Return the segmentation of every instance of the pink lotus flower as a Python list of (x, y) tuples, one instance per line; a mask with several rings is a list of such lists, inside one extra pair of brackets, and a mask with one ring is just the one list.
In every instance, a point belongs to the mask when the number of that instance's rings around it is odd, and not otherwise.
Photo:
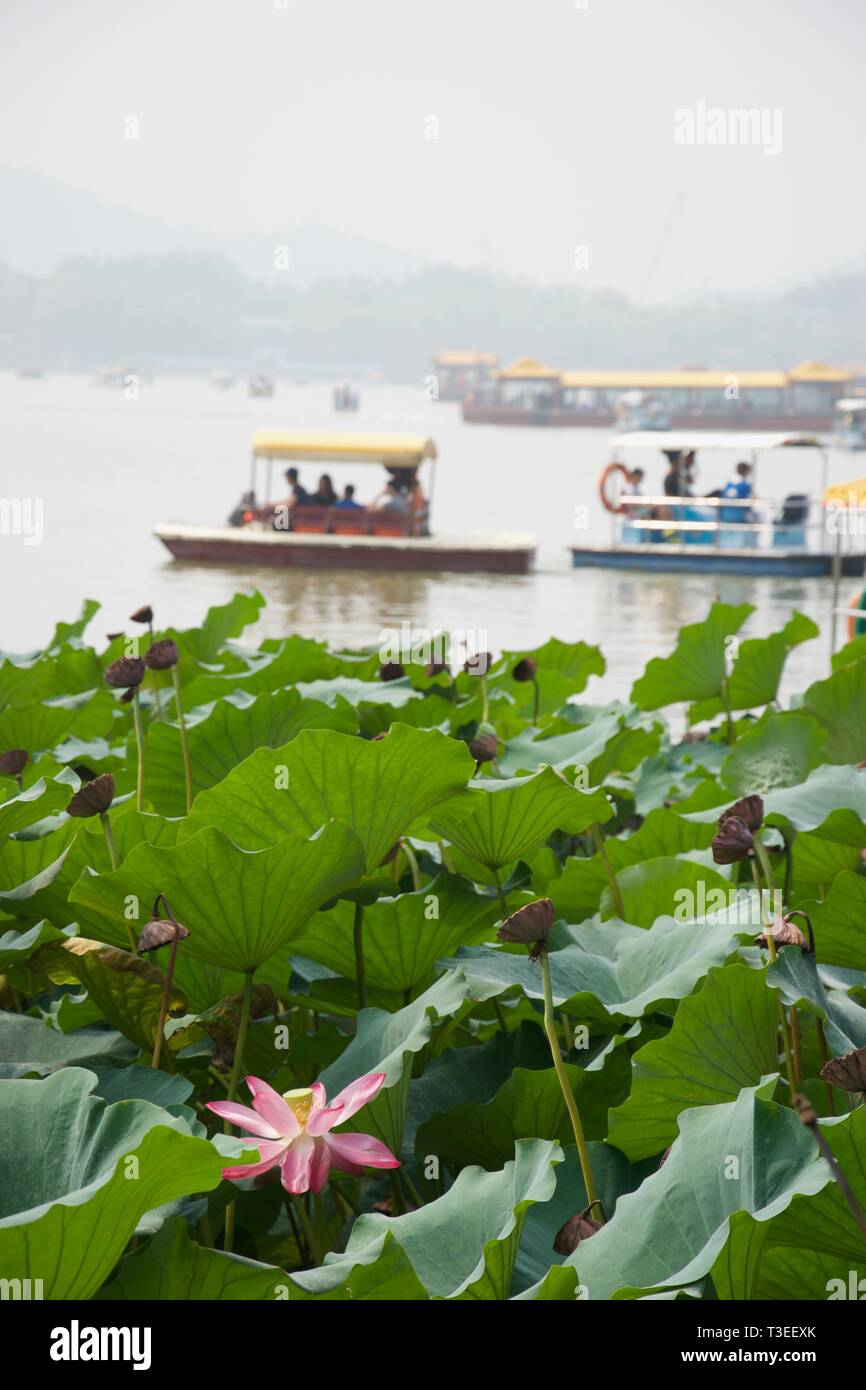
[(326, 1184), (332, 1164), (343, 1172), (358, 1176), (366, 1168), (398, 1168), (400, 1163), (383, 1143), (366, 1133), (331, 1134), (332, 1127), (346, 1122), (375, 1097), (387, 1077), (383, 1072), (363, 1076), (346, 1087), (331, 1103), (327, 1105), (325, 1088), (319, 1081), (310, 1087), (279, 1093), (261, 1079), (249, 1075), (245, 1080), (252, 1096), (252, 1108), (232, 1102), (208, 1102), (208, 1108), (224, 1119), (257, 1137), (242, 1139), (243, 1144), (259, 1150), (260, 1162), (222, 1169), (223, 1179), (251, 1178), (280, 1165), (282, 1186), (290, 1193), (320, 1192)]

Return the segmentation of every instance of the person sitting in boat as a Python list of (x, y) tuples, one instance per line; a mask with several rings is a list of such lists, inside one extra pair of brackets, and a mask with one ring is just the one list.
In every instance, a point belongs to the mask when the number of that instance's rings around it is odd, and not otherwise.
[(289, 486), (289, 496), (286, 500), (285, 504), (290, 510), (295, 507), (300, 507), (312, 505), (314, 500), (300, 482), (298, 469), (294, 466), (286, 470), (285, 476)]
[(338, 497), (329, 474), (322, 474), (319, 480), (316, 493), (311, 500), (316, 505), (326, 507), (330, 507), (336, 505)]
[[(622, 531), (622, 540), (631, 543), (639, 543), (652, 538), (652, 533), (644, 528), (630, 524), (636, 520), (649, 518), (652, 510), (648, 507), (626, 506)], [(629, 471), (622, 490), (624, 497), (639, 497), (643, 495), (644, 470), (638, 467)]]
[(391, 480), (387, 484), (383, 492), (378, 495), (371, 505), (372, 510), (394, 513), (409, 514), (411, 507), (410, 499), (407, 494), (403, 492), (395, 481)]
[[(752, 469), (750, 464), (744, 461), (737, 464), (735, 476), (721, 489), (721, 497), (745, 500), (753, 497), (753, 488), (751, 480)], [(741, 507), (720, 508), (720, 520), (734, 522), (751, 521), (752, 517), (751, 508)]]
[(256, 505), (256, 499), (254, 491), (247, 491), (242, 494), (240, 501), (231, 513), (228, 519), (228, 525), (232, 527), (240, 527), (247, 524), (253, 519)]
[(334, 504), (336, 508), (345, 510), (352, 509), (363, 509), (361, 505), (355, 499), (355, 485), (350, 483), (345, 486), (343, 496)]

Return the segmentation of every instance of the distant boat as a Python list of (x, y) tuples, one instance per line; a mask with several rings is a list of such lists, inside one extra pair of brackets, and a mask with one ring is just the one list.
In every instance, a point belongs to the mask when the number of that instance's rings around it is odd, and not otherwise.
[(229, 390), (234, 384), (234, 375), (229, 371), (218, 370), (211, 373), (210, 379), (210, 383), (213, 388), (220, 390)]
[(857, 397), (839, 399), (836, 404), (837, 426), (832, 442), (838, 447), (853, 450), (861, 450), (866, 448), (866, 399)]
[(360, 394), (354, 390), (348, 382), (337, 383), (333, 389), (333, 409), (338, 412), (357, 412), (360, 408)]
[(268, 398), (273, 396), (275, 391), (274, 382), (269, 378), (263, 375), (259, 375), (251, 378), (248, 384), (248, 395), (252, 398)]
[(436, 387), (434, 399), (441, 401), (462, 401), (469, 395), (486, 388), (493, 378), (499, 361), (498, 357), (492, 353), (458, 349), (440, 352), (431, 360)]
[(44, 372), (42, 368), (37, 366), (20, 366), (17, 372), (18, 377), (22, 379), (30, 379), (35, 380), (44, 378)]
[[(497, 372), (463, 399), (463, 417), (466, 423), (597, 428), (615, 427), (688, 429), (711, 430), (793, 430), (821, 432), (832, 430), (835, 401), (853, 386), (856, 372), (812, 360), (788, 370), (710, 370), (692, 367), (673, 370), (595, 370), (563, 371), (526, 356)], [(641, 398), (640, 410), (627, 402)]]
[(99, 368), (91, 384), (99, 386), (115, 389), (122, 389), (126, 387), (134, 380), (140, 380), (139, 375), (131, 367), (116, 367)]
[[(598, 480), (602, 504), (611, 515), (611, 534), (609, 544), (570, 546), (573, 567), (697, 573), (792, 576), (863, 575), (865, 556), (851, 527), (830, 525), (827, 504), (833, 493), (833, 510), (847, 504), (845, 489), (827, 489), (827, 452), (819, 437), (807, 433), (757, 432), (751, 433), (683, 430), (639, 432), (614, 436), (610, 459)], [(751, 489), (759, 456), (767, 453), (788, 460), (791, 449), (815, 450), (821, 462), (822, 497), (796, 493), (773, 497), (753, 495)], [(729, 486), (706, 495), (693, 495), (689, 486), (697, 455), (707, 450), (752, 455), (748, 492)], [(641, 490), (644, 469), (636, 470), (622, 460), (633, 449), (652, 461), (664, 459), (677, 470), (679, 492), (648, 495)]]
[[(528, 573), (537, 549), (534, 535), (482, 533), (432, 536), (429, 525), (437, 450), (433, 439), (417, 436), (311, 432), (258, 431), (253, 441), (250, 487), (232, 513), (226, 526), (217, 527), (180, 523), (159, 524), (154, 533), (177, 560), (274, 567), (295, 567), (303, 570), (345, 568), (402, 571)], [(353, 484), (344, 489), (342, 502), (321, 503), (310, 493), (305, 504), (272, 501), (273, 463), (349, 465), (355, 474), (361, 465), (384, 468), (387, 479), (385, 492), (368, 505), (355, 502)], [(429, 460), (430, 474), (422, 491), (418, 474)]]

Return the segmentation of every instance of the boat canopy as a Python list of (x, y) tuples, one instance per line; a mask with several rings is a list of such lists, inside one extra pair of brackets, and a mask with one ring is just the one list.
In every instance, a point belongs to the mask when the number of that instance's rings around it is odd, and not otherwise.
[(467, 350), (449, 350), (436, 354), (432, 360), (435, 365), (446, 367), (468, 367), (479, 366), (496, 367), (499, 360), (497, 354)]
[(852, 372), (847, 369), (829, 366), (822, 361), (810, 360), (802, 363), (790, 370), (787, 374), (791, 382), (798, 383), (821, 383), (840, 384), (848, 382), (852, 379)]
[(866, 505), (866, 478), (861, 477), (846, 483), (836, 484), (825, 489), (823, 493), (823, 503), (840, 503), (847, 507), (858, 509)]
[(839, 399), (835, 404), (835, 409), (840, 412), (845, 413), (858, 413), (866, 411), (866, 398), (857, 397)]
[(531, 357), (522, 357), (495, 374), (501, 380), (544, 380), (559, 381), (562, 375), (559, 369), (552, 368)]
[(734, 380), (742, 389), (784, 389), (788, 383), (787, 374), (781, 371), (758, 371), (744, 372), (696, 369), (684, 369), (669, 371), (636, 370), (614, 371), (591, 370), (563, 372), (560, 380), (563, 388), (584, 389), (624, 389), (647, 390), (685, 389), (724, 390)]
[(780, 449), (784, 447), (822, 447), (822, 442), (817, 435), (795, 432), (762, 431), (746, 432), (697, 430), (657, 431), (648, 430), (621, 433), (612, 438), (613, 449), (638, 447), (672, 452), (713, 449), (746, 452)]
[(295, 432), (264, 430), (255, 433), (253, 440), (253, 457), (336, 463), (370, 463), (415, 470), (427, 459), (434, 459), (438, 456), (435, 443), (430, 437), (395, 434), (356, 434), (330, 431), (312, 432)]

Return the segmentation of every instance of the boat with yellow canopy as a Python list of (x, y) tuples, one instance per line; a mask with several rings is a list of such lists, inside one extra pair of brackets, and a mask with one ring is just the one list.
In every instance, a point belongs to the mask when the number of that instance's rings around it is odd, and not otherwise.
[[(248, 488), (225, 525), (216, 527), (181, 523), (160, 523), (154, 533), (177, 560), (290, 567), (524, 573), (531, 569), (536, 549), (535, 536), (523, 533), (435, 535), (430, 527), (437, 449), (432, 438), (417, 435), (261, 430), (254, 434)], [(375, 466), (385, 470), (385, 488), (365, 503), (354, 500), (354, 481), (337, 493), (329, 473), (319, 479), (319, 491), (307, 492), (298, 479), (286, 478), (284, 498), (274, 498), (275, 469), (282, 465)]]
[(464, 397), (463, 418), (467, 423), (638, 429), (795, 430), (821, 432), (833, 429), (835, 402), (850, 392), (855, 370), (811, 360), (787, 370), (708, 369), (689, 366), (673, 370), (560, 370), (527, 356), (500, 370)]

